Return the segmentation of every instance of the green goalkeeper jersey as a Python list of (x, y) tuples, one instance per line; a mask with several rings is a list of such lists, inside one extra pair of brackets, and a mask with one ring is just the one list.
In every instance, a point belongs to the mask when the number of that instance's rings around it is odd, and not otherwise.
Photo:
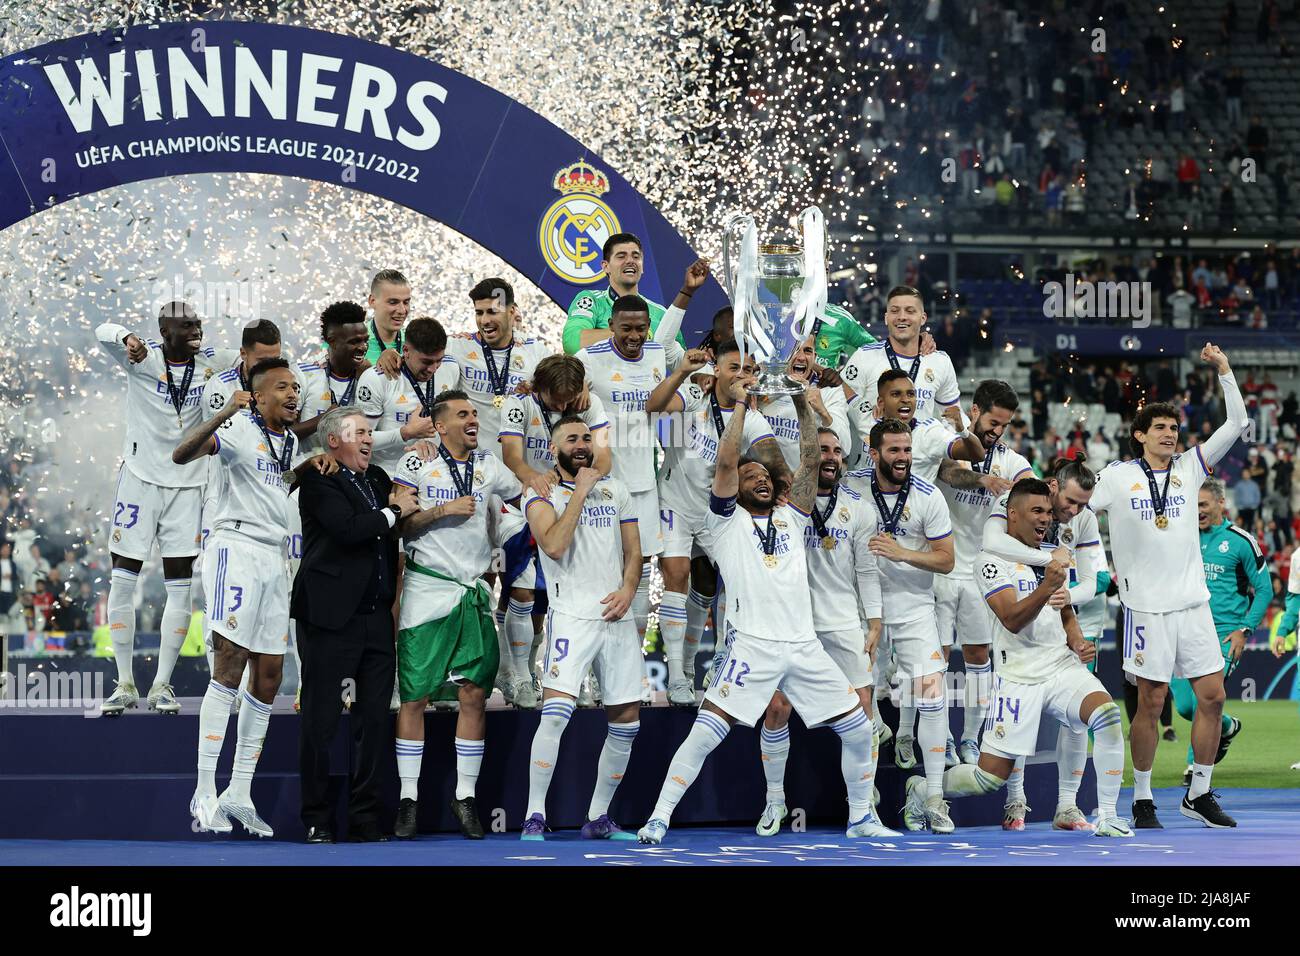
[[(563, 332), (563, 349), (565, 354), (574, 355), (581, 347), (581, 331), (593, 329), (608, 329), (613, 305), (617, 297), (611, 288), (607, 287), (603, 291), (585, 290), (578, 293), (570, 304)], [(663, 306), (641, 296), (648, 304), (650, 315), (652, 336), (666, 310)], [(684, 341), (679, 333), (678, 342), (684, 346)]]
[(860, 347), (877, 341), (870, 333), (866, 332), (848, 310), (839, 305), (828, 304), (822, 314), (814, 344), (818, 363), (825, 367), (835, 369), (850, 355)]
[(1251, 633), (1258, 627), (1272, 598), (1272, 585), (1265, 558), (1251, 535), (1225, 519), (1222, 523), (1200, 533), (1200, 546), (1206, 582), (1210, 595), (1210, 609), (1220, 639), (1232, 631), (1244, 628)]

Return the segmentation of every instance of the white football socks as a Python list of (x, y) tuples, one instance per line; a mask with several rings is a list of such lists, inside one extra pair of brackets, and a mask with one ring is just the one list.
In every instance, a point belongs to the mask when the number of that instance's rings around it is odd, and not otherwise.
[(607, 731), (607, 736), (599, 758), (597, 778), (587, 816), (590, 821), (608, 813), (609, 806), (626, 770), (633, 744), (640, 728), (638, 720), (626, 723), (609, 723)]
[(136, 622), (134, 595), (138, 577), (136, 573), (121, 569), (112, 569), (107, 608), (110, 632), (119, 683), (133, 683), (133, 672), (132, 668)]
[(669, 684), (685, 678), (684, 661), (685, 638), (687, 627), (687, 595), (678, 592), (664, 591), (662, 595), (659, 610), (659, 626), (668, 673)]
[(197, 766), (198, 773), (197, 794), (216, 796), (216, 770), (235, 697), (236, 691), (211, 680), (200, 706)]
[(690, 588), (686, 609), (687, 625), (684, 638), (683, 661), (684, 676), (693, 681), (695, 674), (696, 659), (712, 601), (712, 597), (703, 595)]
[(396, 757), (401, 789), (399, 799), (407, 799), (418, 800), (418, 783), (421, 769), (424, 741), (396, 738)]
[(785, 804), (784, 782), (786, 765), (790, 747), (789, 724), (773, 730), (762, 724), (760, 743), (762, 765), (766, 783), (766, 803), (771, 804)]
[(267, 733), (272, 707), (258, 700), (244, 690), (237, 720), (237, 743), (232, 774), (229, 789), (230, 796), (237, 801), (247, 802), (251, 800), (250, 787)]
[(532, 619), (533, 601), (524, 602), (509, 598), (505, 624), (511, 661), (511, 671), (516, 680), (526, 677), (531, 677), (528, 667), (534, 636), (534, 631)]
[(710, 711), (700, 709), (687, 737), (674, 755), (652, 817), (670, 823), (672, 813), (682, 797), (697, 777), (707, 757), (726, 737), (730, 729), (726, 721)]
[[(1088, 725), (1093, 734), (1093, 763), (1097, 778), (1098, 806), (1098, 817), (1102, 820), (1117, 816), (1116, 806), (1122, 781), (1125, 759), (1125, 748), (1120, 707), (1112, 701), (1097, 708), (1090, 717)], [(1084, 749), (1086, 754), (1086, 733), (1079, 733), (1084, 740)]]
[(872, 813), (873, 762), (873, 730), (870, 719), (860, 707), (830, 726), (841, 739), (841, 769), (846, 784), (850, 824), (859, 821)]
[(475, 796), (476, 783), (481, 769), (484, 751), (484, 741), (464, 739), (457, 736), (455, 740), (457, 779), (455, 794), (457, 801)]
[(927, 799), (941, 799), (943, 791), (943, 778), (948, 735), (946, 694), (935, 698), (923, 698), (918, 701), (919, 721), (917, 744), (920, 749), (926, 779)]
[(556, 697), (544, 701), (541, 708), (540, 720), (532, 741), (529, 770), (529, 791), (526, 816), (530, 817), (536, 813), (545, 817), (545, 804), (555, 765), (562, 736), (575, 709), (575, 701), (566, 698)]
[(170, 684), (177, 659), (188, 633), (191, 615), (190, 602), (191, 579), (187, 578), (165, 580), (166, 599), (160, 622), (160, 643), (157, 672), (153, 684)]

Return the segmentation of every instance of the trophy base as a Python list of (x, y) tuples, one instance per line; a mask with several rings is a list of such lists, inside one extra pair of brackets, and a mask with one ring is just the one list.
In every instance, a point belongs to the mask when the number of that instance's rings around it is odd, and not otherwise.
[(748, 394), (766, 397), (794, 396), (803, 393), (807, 387), (807, 383), (801, 380), (791, 378), (779, 370), (768, 371), (764, 369), (759, 375), (754, 384), (747, 389)]

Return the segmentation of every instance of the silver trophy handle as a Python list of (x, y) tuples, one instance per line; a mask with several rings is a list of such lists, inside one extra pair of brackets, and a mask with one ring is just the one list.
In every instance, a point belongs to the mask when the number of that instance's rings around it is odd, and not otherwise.
[(737, 233), (743, 234), (744, 227), (753, 223), (753, 217), (749, 214), (737, 212), (731, 215), (724, 221), (721, 253), (723, 269), (723, 284), (729, 298), (734, 305), (734, 299), (735, 277), (732, 266), (732, 249)]

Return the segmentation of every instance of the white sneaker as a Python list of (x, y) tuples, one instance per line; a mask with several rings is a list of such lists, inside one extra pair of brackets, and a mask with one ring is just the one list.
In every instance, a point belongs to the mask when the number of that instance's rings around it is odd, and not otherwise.
[(221, 813), (240, 822), (249, 833), (262, 838), (271, 838), (274, 834), (272, 828), (260, 817), (251, 801), (237, 801), (229, 796), (229, 789), (217, 797), (218, 807)]
[(1111, 817), (1103, 819), (1099, 819), (1093, 832), (1094, 837), (1105, 837), (1128, 838), (1133, 837), (1134, 833), (1128, 821), (1117, 817)]
[(921, 776), (910, 776), (906, 782), (905, 787), (906, 798), (902, 813), (903, 822), (907, 830), (915, 832), (925, 830), (927, 821), (926, 812), (926, 791), (925, 778)]
[(693, 685), (682, 679), (670, 683), (668, 687), (667, 696), (670, 705), (677, 706), (695, 706), (697, 702)]
[(937, 834), (952, 834), (955, 830), (955, 826), (949, 814), (949, 803), (940, 797), (927, 799), (925, 810), (926, 819), (931, 832)]
[(668, 824), (658, 819), (652, 819), (637, 832), (638, 841), (643, 844), (659, 845), (668, 832)]
[(137, 707), (139, 700), (138, 692), (133, 682), (117, 682), (113, 694), (101, 705), (101, 716), (120, 716), (127, 709), (133, 709)]
[(896, 837), (903, 835), (886, 827), (879, 821), (874, 812), (856, 822), (850, 824), (846, 830), (846, 838), (863, 838)]
[(945, 753), (945, 768), (950, 769), (958, 766), (962, 763), (957, 751), (956, 743), (953, 737), (949, 735), (946, 742)]
[(1088, 821), (1086, 817), (1078, 807), (1072, 805), (1067, 807), (1058, 807), (1054, 817), (1052, 827), (1056, 830), (1079, 831), (1094, 831), (1094, 825)]
[(980, 746), (976, 740), (965, 739), (960, 742), (958, 749), (958, 753), (962, 763), (969, 765), (977, 764), (980, 756)]
[(536, 709), (538, 702), (531, 678), (525, 676), (516, 680), (512, 689), (511, 699), (515, 707), (522, 709)]
[(172, 685), (165, 683), (153, 685), (147, 697), (147, 707), (159, 713), (174, 715), (179, 714), (181, 707), (176, 699)]
[(223, 833), (230, 833), (233, 828), (230, 821), (220, 808), (218, 797), (212, 794), (201, 795), (196, 792), (192, 797), (190, 805), (190, 812), (201, 832)]
[(876, 732), (876, 738), (875, 743), (878, 750), (882, 747), (894, 737), (894, 731), (886, 724), (882, 724), (880, 730)]
[(511, 674), (503, 672), (499, 670), (495, 682), (496, 689), (500, 691), (505, 702), (510, 703), (514, 703), (514, 693), (516, 685), (516, 680)]
[(755, 829), (756, 834), (760, 836), (773, 836), (779, 833), (783, 821), (789, 815), (786, 805), (782, 803), (768, 803)]
[(917, 763), (914, 751), (912, 735), (898, 734), (895, 743), (895, 762), (897, 767), (904, 770), (914, 768)]

